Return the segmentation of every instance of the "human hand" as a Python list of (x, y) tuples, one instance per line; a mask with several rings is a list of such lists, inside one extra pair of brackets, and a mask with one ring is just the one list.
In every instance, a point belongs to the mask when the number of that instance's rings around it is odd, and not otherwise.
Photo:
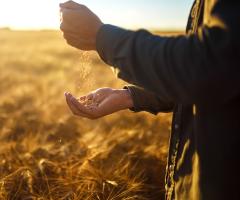
[(68, 44), (79, 49), (84, 50), (96, 50), (96, 37), (98, 32), (100, 28), (103, 24), (99, 18), (90, 10), (85, 6), (77, 3), (73, 1), (68, 1), (64, 3), (61, 3), (60, 6), (61, 22), (60, 29), (62, 30), (64, 38), (65, 38)]
[(115, 112), (133, 107), (133, 103), (132, 98), (128, 90), (126, 89), (101, 88), (97, 90), (92, 92), (85, 96), (83, 96), (78, 99), (74, 97), (69, 93), (65, 93), (66, 101), (73, 114), (82, 117), (90, 119), (96, 119), (111, 114)]

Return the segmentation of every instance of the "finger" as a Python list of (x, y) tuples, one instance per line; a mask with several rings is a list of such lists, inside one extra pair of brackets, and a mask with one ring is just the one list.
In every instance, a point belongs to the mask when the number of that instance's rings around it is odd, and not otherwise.
[(78, 35), (81, 33), (77, 33), (76, 29), (77, 31), (77, 28), (76, 27), (69, 23), (64, 22), (66, 21), (61, 21), (60, 28), (61, 31), (65, 33), (71, 34), (72, 36), (74, 35)]
[(85, 23), (86, 17), (89, 13), (88, 10), (84, 9), (79, 9), (77, 10), (65, 8), (60, 8), (60, 12), (62, 17), (62, 20), (68, 22), (68, 23), (77, 25), (81, 27), (83, 26), (85, 29), (88, 28)]
[(92, 114), (88, 111), (90, 110), (85, 107), (87, 106), (85, 106), (76, 99), (73, 95), (69, 93), (68, 96), (68, 98), (72, 106), (73, 106), (80, 112), (84, 114), (88, 115)]
[(72, 33), (64, 33), (63, 36), (66, 40), (68, 44), (79, 49), (84, 50), (92, 50), (91, 43), (92, 45), (92, 42), (88, 40), (76, 38)]
[(66, 97), (66, 101), (69, 107), (73, 114), (78, 114), (78, 109), (75, 108), (71, 103), (68, 96), (69, 94), (70, 93), (66, 93), (65, 96)]
[(66, 101), (69, 107), (73, 114), (79, 116), (87, 118), (89, 118), (91, 117), (85, 114), (80, 112), (71, 102), (69, 98), (69, 94), (65, 95), (66, 97)]
[(70, 99), (71, 103), (77, 108), (78, 108), (78, 110), (87, 115), (91, 115), (90, 116), (94, 115), (93, 110), (90, 111), (87, 107), (78, 102), (76, 98), (72, 96)]
[(60, 11), (62, 18), (63, 21), (66, 21), (70, 23), (74, 23), (76, 21), (74, 21), (80, 13), (79, 11), (69, 9), (65, 8), (61, 8)]
[[(79, 113), (78, 115), (79, 115), (86, 118), (94, 120), (92, 119), (96, 119), (100, 117), (97, 115), (96, 108), (95, 106), (89, 106), (88, 109), (82, 104), (72, 99), (75, 97), (71, 97), (70, 99), (71, 103), (70, 104), (77, 109)], [(84, 108), (85, 109), (86, 109), (85, 111), (81, 110), (79, 110)], [(84, 113), (87, 111), (88, 111), (88, 113)], [(80, 106), (82, 107), (81, 109)]]
[(70, 23), (63, 21), (61, 21), (60, 25), (60, 29), (66, 36), (67, 37), (77, 40), (79, 40), (80, 37), (87, 35), (87, 32), (81, 28), (78, 27)]
[(85, 7), (84, 5), (76, 3), (76, 2), (69, 0), (71, 1), (64, 2), (66, 3), (61, 3), (59, 4), (60, 8), (76, 9), (77, 9)]
[[(63, 10), (65, 11), (60, 12), (60, 17), (61, 27), (64, 28), (64, 26), (66, 30), (70, 32), (77, 33), (82, 35), (86, 35), (89, 34), (89, 29), (86, 25), (84, 20), (83, 21), (80, 19), (84, 19), (84, 14), (83, 12), (76, 12), (71, 10), (65, 9)], [(75, 20), (78, 19), (80, 20)], [(69, 29), (71, 30), (68, 30)]]

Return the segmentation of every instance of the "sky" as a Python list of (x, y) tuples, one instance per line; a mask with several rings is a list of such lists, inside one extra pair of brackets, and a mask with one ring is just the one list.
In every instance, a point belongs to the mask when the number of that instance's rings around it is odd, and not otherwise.
[[(76, 0), (76, 1), (87, 6), (99, 16), (103, 22), (120, 26), (127, 28), (138, 28), (161, 29), (183, 29), (186, 25), (188, 14), (193, 0), (122, 0), (118, 1), (114, 0)], [(9, 27), (15, 29), (58, 29), (59, 25), (59, 3), (64, 2), (63, 0), (0, 0), (0, 27)]]

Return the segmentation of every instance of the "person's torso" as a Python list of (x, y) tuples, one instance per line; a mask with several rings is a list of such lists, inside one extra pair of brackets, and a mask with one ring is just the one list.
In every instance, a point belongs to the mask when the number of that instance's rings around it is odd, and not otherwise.
[[(240, 140), (240, 95), (232, 99), (224, 105), (213, 105), (209, 106), (191, 105), (178, 105), (175, 110), (173, 119), (172, 132), (170, 145), (167, 172), (166, 175), (166, 199), (186, 200), (196, 200), (201, 199), (208, 200), (232, 199), (238, 193), (236, 192), (238, 178), (240, 177), (238, 173), (240, 157), (238, 154), (238, 147)], [(197, 31), (197, 27), (203, 25), (211, 26), (210, 16), (210, 12), (216, 1), (212, 0), (202, 1), (196, 0), (190, 14), (187, 33), (193, 33)]]

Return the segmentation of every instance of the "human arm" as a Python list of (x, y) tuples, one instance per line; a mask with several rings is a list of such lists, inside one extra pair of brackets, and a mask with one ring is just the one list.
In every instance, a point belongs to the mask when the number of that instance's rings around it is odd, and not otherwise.
[(110, 25), (104, 25), (99, 32), (97, 42), (98, 52), (103, 60), (110, 65), (114, 66), (118, 72), (118, 76), (126, 81), (139, 85), (157, 94), (166, 102), (170, 102), (190, 104), (221, 104), (238, 95), (240, 90), (239, 67), (239, 45), (240, 10), (239, 3), (234, 3), (226, 1), (217, 1), (211, 12), (209, 21), (212, 23), (204, 25), (199, 28), (197, 33), (174, 37), (155, 36), (144, 30), (136, 31), (138, 32), (129, 31)]
[(210, 13), (209, 24), (205, 24), (199, 28), (197, 33), (192, 33), (188, 35), (172, 37), (155, 36), (146, 31), (142, 30), (135, 32), (122, 29), (109, 25), (102, 25), (98, 31), (96, 43), (98, 52), (103, 60), (110, 65), (114, 66), (119, 72), (119, 77), (129, 82), (136, 84), (153, 92), (166, 102), (185, 103), (189, 104), (197, 103), (201, 104), (216, 103), (223, 103), (239, 94), (240, 87), (239, 70), (239, 46), (240, 8), (239, 3), (225, 0), (217, 0)]
[(77, 99), (73, 95), (69, 93), (65, 93), (66, 101), (69, 107), (73, 114), (82, 117), (90, 119), (97, 119), (116, 112), (126, 109), (130, 109), (135, 112), (145, 111), (149, 112), (153, 114), (157, 114), (159, 112), (171, 112), (173, 108), (173, 104), (167, 104), (163, 102), (153, 93), (147, 91), (141, 88), (134, 86), (127, 86), (123, 89), (101, 88), (91, 92), (88, 94)]

